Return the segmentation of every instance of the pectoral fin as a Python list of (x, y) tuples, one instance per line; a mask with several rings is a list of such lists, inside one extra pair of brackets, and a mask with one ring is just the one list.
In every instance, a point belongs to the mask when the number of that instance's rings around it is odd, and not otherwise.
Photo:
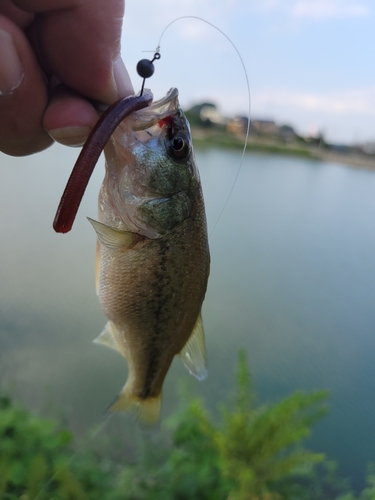
[(110, 248), (131, 248), (139, 239), (139, 235), (136, 233), (125, 231), (123, 231), (116, 229), (87, 217), (88, 220), (92, 225), (97, 234), (99, 241), (104, 245)]
[(200, 380), (204, 379), (207, 375), (206, 360), (204, 336), (203, 325), (201, 315), (200, 313), (191, 335), (184, 347), (181, 351), (180, 354), (182, 361), (190, 373)]
[(112, 323), (108, 322), (105, 327), (104, 329), (98, 337), (93, 341), (94, 343), (104, 345), (120, 352), (121, 353), (118, 343), (114, 334), (113, 333), (112, 329), (111, 324)]

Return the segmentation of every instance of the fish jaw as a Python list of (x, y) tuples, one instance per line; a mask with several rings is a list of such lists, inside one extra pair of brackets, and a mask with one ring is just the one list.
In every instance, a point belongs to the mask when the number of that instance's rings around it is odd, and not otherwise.
[[(106, 162), (106, 172), (99, 198), (99, 220), (113, 227), (136, 232), (150, 238), (158, 238), (165, 234), (174, 226), (188, 216), (191, 206), (192, 190), (196, 190), (200, 181), (191, 144), (190, 127), (178, 103), (178, 91), (172, 88), (165, 98), (150, 105), (145, 113), (134, 113), (128, 119), (124, 120), (115, 132), (105, 150)], [(183, 137), (186, 145), (186, 156), (181, 159), (172, 157), (173, 145), (171, 134), (175, 137)]]
[(113, 411), (126, 410), (138, 414), (139, 419), (152, 422), (160, 410), (160, 400), (163, 382), (175, 355), (180, 354), (189, 371), (201, 379), (206, 374), (203, 332), (200, 313), (206, 290), (209, 271), (209, 252), (203, 196), (191, 142), (189, 125), (178, 105), (177, 91), (171, 91), (165, 99), (149, 106), (148, 113), (134, 113), (135, 117), (128, 117), (116, 131), (106, 150), (106, 174), (99, 196), (99, 223), (93, 224), (98, 236), (98, 289), (100, 302), (109, 321), (120, 352), (126, 357), (129, 368), (128, 380), (117, 401), (111, 407)]

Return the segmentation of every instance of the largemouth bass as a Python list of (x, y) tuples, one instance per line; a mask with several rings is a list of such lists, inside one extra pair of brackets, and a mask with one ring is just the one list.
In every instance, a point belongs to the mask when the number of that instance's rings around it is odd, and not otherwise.
[(199, 174), (195, 161), (189, 125), (179, 105), (177, 89), (171, 89), (166, 97), (126, 117), (114, 132), (105, 148), (106, 172), (99, 196), (99, 221), (90, 220), (98, 236), (96, 281), (99, 298), (108, 321), (104, 330), (95, 341), (116, 349), (126, 358), (128, 365), (128, 380), (111, 409), (115, 411), (128, 410), (148, 424), (159, 419), (162, 385), (175, 354), (179, 354), (189, 371), (201, 380), (206, 374), (205, 351), (201, 309), (206, 291), (210, 261), (204, 204)]

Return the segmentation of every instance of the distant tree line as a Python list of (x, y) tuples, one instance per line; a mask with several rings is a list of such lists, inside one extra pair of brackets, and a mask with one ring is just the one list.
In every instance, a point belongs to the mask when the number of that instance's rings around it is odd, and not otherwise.
[[(317, 148), (347, 155), (349, 154), (370, 156), (375, 155), (375, 143), (368, 143), (364, 145), (356, 145), (332, 144), (327, 141), (324, 132), (321, 130), (314, 135), (305, 136), (300, 134), (289, 124), (284, 124), (278, 125), (271, 119), (260, 119), (251, 117), (250, 124), (250, 135), (254, 138), (273, 140), (285, 146), (296, 146), (308, 148)], [(195, 105), (185, 111), (185, 114), (193, 128), (200, 128), (209, 131), (220, 131), (231, 136), (242, 136), (246, 133), (248, 125), (248, 116), (240, 115), (227, 118), (221, 115), (216, 105), (212, 102), (207, 101)]]

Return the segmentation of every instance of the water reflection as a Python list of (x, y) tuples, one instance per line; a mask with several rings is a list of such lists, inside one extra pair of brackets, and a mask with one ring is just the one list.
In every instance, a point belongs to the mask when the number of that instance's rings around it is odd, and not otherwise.
[[(213, 409), (233, 386), (233, 371), (239, 346), (246, 347), (257, 390), (263, 400), (272, 400), (296, 389), (328, 388), (332, 391), (330, 415), (317, 427), (311, 446), (341, 461), (344, 475), (362, 477), (366, 462), (375, 459), (375, 403), (375, 370), (373, 360), (375, 344), (375, 227), (375, 176), (373, 172), (306, 160), (254, 154), (246, 157), (240, 176), (225, 210), (211, 236), (212, 268), (207, 297), (203, 309), (209, 360), (209, 378), (203, 383), (191, 382), (193, 388), (201, 393)], [(0, 228), (2, 236), (0, 246), (0, 372), (2, 385), (10, 387), (30, 408), (63, 414), (75, 431), (82, 432), (98, 420), (126, 381), (126, 363), (115, 353), (91, 344), (106, 322), (95, 295), (93, 274), (95, 235), (84, 216), (95, 217), (97, 195), (102, 175), (102, 167), (95, 172), (79, 212), (73, 231), (67, 235), (56, 235), (51, 228), (54, 213), (78, 151), (56, 147), (24, 160), (0, 156)], [(209, 150), (196, 153), (205, 194), (210, 231), (214, 227), (235, 176), (240, 156), (234, 152)], [(176, 378), (188, 376), (177, 358), (165, 383), (163, 415), (169, 415), (176, 406)]]

